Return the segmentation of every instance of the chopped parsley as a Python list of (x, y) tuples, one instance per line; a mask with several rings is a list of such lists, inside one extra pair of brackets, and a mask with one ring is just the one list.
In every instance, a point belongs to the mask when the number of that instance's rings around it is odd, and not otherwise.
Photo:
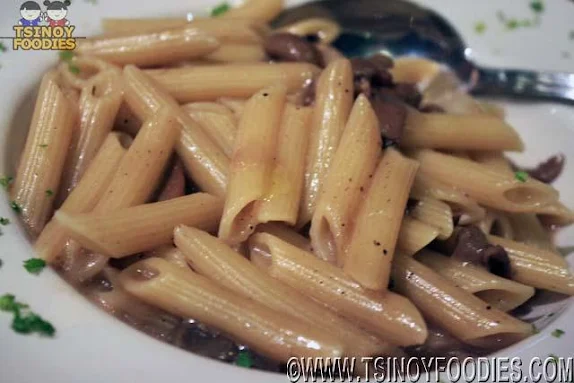
[(5, 226), (9, 224), (10, 224), (10, 220), (9, 219), (4, 217), (0, 217), (0, 225)]
[(515, 173), (515, 177), (518, 181), (523, 182), (523, 183), (527, 181), (528, 177), (528, 173), (527, 173), (523, 171), (518, 171), (516, 172)]
[(544, 12), (545, 8), (544, 4), (542, 0), (532, 0), (530, 3), (530, 7), (532, 11), (536, 13), (540, 13)]
[(7, 190), (13, 182), (13, 177), (7, 176), (5, 176), (0, 178), (0, 186)]
[(0, 42), (0, 52), (4, 53), (5, 52), (7, 51), (7, 47), (5, 46), (3, 42)]
[(76, 75), (80, 73), (80, 68), (75, 65), (69, 64), (69, 70), (72, 74), (76, 74)]
[(551, 334), (552, 336), (556, 338), (560, 338), (561, 336), (565, 334), (565, 331), (564, 331), (560, 329), (555, 329)]
[(37, 275), (41, 273), (44, 268), (46, 267), (46, 263), (44, 260), (37, 258), (33, 258), (25, 261), (24, 262), (24, 267), (29, 273)]
[(72, 60), (74, 56), (74, 53), (71, 51), (60, 51), (59, 54), (60, 59), (63, 61), (68, 62)]
[(242, 367), (246, 368), (250, 368), (253, 366), (253, 362), (252, 357), (250, 353), (246, 351), (240, 351), (235, 362), (236, 365)]
[(211, 14), (212, 17), (217, 17), (227, 12), (231, 9), (230, 5), (228, 3), (224, 2), (212, 9)]
[(21, 214), (23, 210), (21, 206), (16, 201), (12, 201), (10, 204), (10, 206), (14, 212), (18, 213), (16, 214)]
[(39, 147), (42, 148), (47, 148), (48, 146), (48, 144), (40, 144)]
[(52, 324), (45, 320), (40, 316), (30, 311), (28, 305), (17, 302), (14, 295), (6, 294), (0, 298), (0, 311), (8, 312), (13, 314), (12, 326), (11, 326), (14, 331), (21, 334), (26, 334), (37, 333), (41, 335), (52, 337), (55, 333), (55, 329)]
[(46, 196), (48, 197), (52, 197), (54, 194), (54, 192), (50, 189), (49, 189), (45, 191)]
[(477, 22), (474, 28), (476, 33), (479, 34), (483, 34), (486, 30), (487, 27), (485, 23), (483, 22)]

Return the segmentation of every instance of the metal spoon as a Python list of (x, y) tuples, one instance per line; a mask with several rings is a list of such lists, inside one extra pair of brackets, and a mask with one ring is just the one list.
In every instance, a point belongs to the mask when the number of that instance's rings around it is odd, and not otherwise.
[(574, 102), (574, 73), (540, 72), (509, 69), (499, 69), (479, 67), (469, 59), (470, 50), (456, 30), (439, 13), (404, 0), (321, 0), (288, 9), (281, 14), (274, 23), (276, 27), (287, 25), (299, 20), (315, 17), (333, 19), (341, 25), (343, 33), (333, 45), (349, 57), (366, 56), (382, 52), (397, 56), (411, 55), (433, 59), (449, 67), (472, 93), (493, 96), (505, 96), (552, 100), (570, 103)]

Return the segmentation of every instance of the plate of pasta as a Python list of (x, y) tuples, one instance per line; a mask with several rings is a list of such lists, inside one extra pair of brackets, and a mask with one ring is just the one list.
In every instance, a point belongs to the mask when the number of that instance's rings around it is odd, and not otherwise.
[[(342, 29), (330, 19), (314, 18), (276, 28), (272, 22), (284, 8), (302, 1), (252, 0), (231, 4), (212, 1), (100, 2), (26, 1), (0, 17), (0, 71), (4, 100), (0, 107), (0, 183), (3, 189), (0, 211), (0, 368), (4, 382), (72, 382), (188, 380), (283, 382), (292, 358), (361, 359), (353, 374), (367, 380), (382, 369), (372, 358), (471, 358), (490, 357), (551, 358), (572, 356), (574, 338), (573, 275), (574, 217), (574, 110), (571, 106), (473, 98), (440, 63), (417, 57), (347, 57), (333, 46)], [(543, 45), (543, 35), (563, 33), (573, 6), (567, 3), (524, 2), (538, 22), (511, 24), (512, 5), (479, 4), (475, 15), (448, 6), (448, 0), (419, 1), (447, 14), (472, 42), (479, 61), (517, 65), (533, 51), (516, 43), (528, 36)], [(571, 67), (570, 55), (537, 57), (527, 65), (557, 70)], [(504, 10), (506, 16), (500, 34), (495, 33)]]

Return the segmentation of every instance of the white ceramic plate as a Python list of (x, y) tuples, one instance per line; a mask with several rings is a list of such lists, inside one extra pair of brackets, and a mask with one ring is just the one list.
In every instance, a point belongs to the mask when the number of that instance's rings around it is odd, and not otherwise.
[[(26, 273), (21, 261), (33, 257), (32, 249), (16, 217), (8, 206), (8, 197), (2, 192), (0, 196), (0, 216), (9, 217), (14, 223), (4, 229), (0, 241), (0, 258), (5, 262), (0, 271), (0, 294), (13, 293), (56, 326), (58, 335), (53, 339), (17, 335), (10, 328), (10, 316), (0, 312), (0, 383), (52, 382), (130, 382), (147, 383), (169, 381), (285, 382), (285, 377), (243, 369), (199, 357), (162, 343), (127, 326), (94, 307), (49, 270), (37, 277)], [(454, 23), (471, 46), (478, 61), (485, 64), (535, 69), (574, 70), (574, 39), (570, 37), (574, 15), (574, 4), (568, 0), (547, 0), (540, 27), (506, 31), (497, 18), (497, 11), (501, 10), (511, 17), (530, 17), (529, 0), (509, 0), (502, 2), (495, 0), (423, 0), (419, 1), (439, 10)], [(30, 121), (35, 91), (42, 73), (57, 61), (56, 53), (8, 51), (0, 54), (0, 85), (2, 101), (0, 105), (0, 174), (12, 174)], [(528, 166), (558, 151), (567, 153), (569, 166), (557, 184), (567, 205), (574, 206), (574, 141), (574, 107), (549, 104), (523, 104), (505, 102), (511, 120), (527, 143), (527, 153), (516, 158)], [(74, 0), (67, 17), (77, 27), (76, 36), (88, 36), (98, 32), (100, 18), (105, 17), (165, 16), (192, 11), (204, 13), (218, 2), (205, 0), (164, 0), (160, 2), (97, 0)], [(550, 353), (565, 357), (574, 355), (574, 308), (570, 307), (559, 315), (555, 315), (540, 334), (497, 354), (501, 356), (520, 356), (527, 360), (535, 356), (546, 358)], [(20, 2), (4, 2), (0, 18), (0, 36), (14, 36), (12, 28), (19, 18)], [(574, 245), (574, 230), (565, 230), (557, 236), (560, 246)], [(549, 334), (556, 328), (564, 329), (567, 333), (558, 340)], [(487, 31), (477, 35), (475, 27), (476, 22), (485, 22)], [(548, 311), (557, 310), (557, 305), (549, 305)], [(9, 47), (10, 40), (2, 40)]]

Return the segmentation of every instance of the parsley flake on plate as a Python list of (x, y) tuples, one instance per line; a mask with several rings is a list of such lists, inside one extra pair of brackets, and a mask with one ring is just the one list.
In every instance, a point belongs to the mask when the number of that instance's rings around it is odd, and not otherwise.
[(240, 351), (235, 362), (236, 365), (242, 367), (247, 368), (251, 368), (253, 364), (253, 361), (250, 353), (246, 351)]
[(46, 266), (46, 262), (44, 260), (37, 258), (34, 258), (24, 261), (24, 267), (29, 273), (37, 275), (41, 273)]
[(483, 34), (486, 30), (487, 27), (485, 23), (481, 21), (476, 23), (474, 28), (476, 33), (479, 34)]
[(224, 2), (212, 9), (211, 14), (212, 17), (217, 17), (227, 12), (231, 9), (231, 7), (228, 3)]
[(53, 325), (37, 314), (30, 311), (28, 305), (16, 301), (15, 295), (10, 294), (6, 294), (0, 297), (0, 311), (8, 312), (13, 314), (12, 328), (16, 333), (25, 334), (37, 333), (41, 335), (52, 337), (56, 331)]
[(523, 171), (517, 171), (515, 174), (515, 178), (519, 181), (524, 183), (525, 182), (527, 181), (528, 177), (528, 173)]
[(18, 214), (22, 213), (23, 209), (22, 209), (21, 205), (19, 205), (16, 201), (12, 201), (10, 204), (10, 206), (14, 212)]
[(0, 225), (5, 226), (10, 224), (10, 220), (9, 219), (4, 217), (0, 217)]
[(50, 189), (49, 189), (45, 191), (46, 196), (48, 197), (52, 197), (54, 194), (54, 192)]
[(0, 178), (0, 186), (7, 190), (13, 182), (14, 178), (9, 176), (5, 176)]
[(563, 337), (561, 336), (565, 334), (565, 331), (560, 329), (555, 329), (551, 334), (553, 337), (558, 338)]

